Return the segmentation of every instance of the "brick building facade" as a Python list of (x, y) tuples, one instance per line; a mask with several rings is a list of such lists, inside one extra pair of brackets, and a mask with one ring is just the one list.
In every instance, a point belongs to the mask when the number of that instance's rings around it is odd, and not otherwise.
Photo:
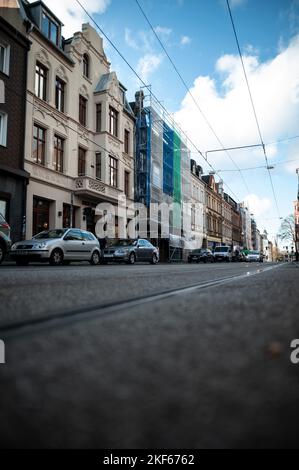
[(11, 226), (11, 236), (13, 241), (21, 239), (24, 235), (26, 191), (29, 175), (24, 169), (24, 149), (26, 102), (26, 83), (27, 55), (31, 44), (26, 38), (26, 25), (19, 23), (19, 14), (16, 1), (16, 9), (10, 9), (6, 15), (0, 4), (0, 83), (1, 87), (0, 106), (0, 211)]

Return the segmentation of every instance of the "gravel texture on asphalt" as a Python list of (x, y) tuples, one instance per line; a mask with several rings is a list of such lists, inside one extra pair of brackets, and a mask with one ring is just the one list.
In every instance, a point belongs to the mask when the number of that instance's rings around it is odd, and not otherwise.
[[(247, 278), (139, 306), (103, 317), (88, 318), (55, 326), (46, 326), (5, 340), (7, 364), (0, 366), (0, 437), (1, 447), (95, 448), (195, 448), (298, 447), (299, 423), (299, 366), (290, 362), (290, 342), (299, 336), (298, 297), (299, 271), (297, 264), (288, 264)], [(69, 296), (77, 295), (96, 302), (101, 298), (98, 292), (102, 289), (103, 296), (117, 299), (139, 293), (152, 292), (258, 269), (241, 265), (188, 266), (149, 266), (99, 268), (79, 267), (56, 269), (32, 267), (28, 269), (4, 268), (1, 274), (1, 299), (6, 288), (10, 290), (11, 303), (6, 296), (1, 306), (1, 319), (5, 324), (9, 318), (30, 317), (36, 313), (54, 311), (58, 304), (55, 292), (59, 293), (59, 305), (68, 308), (70, 304)], [(18, 291), (18, 281), (25, 286)]]

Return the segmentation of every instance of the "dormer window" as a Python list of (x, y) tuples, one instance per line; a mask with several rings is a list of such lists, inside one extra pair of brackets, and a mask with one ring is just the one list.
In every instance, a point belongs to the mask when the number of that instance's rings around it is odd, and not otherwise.
[(88, 78), (89, 78), (89, 58), (87, 54), (84, 54), (83, 57), (83, 75)]
[(42, 31), (45, 36), (52, 42), (57, 46), (59, 45), (59, 29), (57, 23), (55, 23), (44, 11), (42, 14)]

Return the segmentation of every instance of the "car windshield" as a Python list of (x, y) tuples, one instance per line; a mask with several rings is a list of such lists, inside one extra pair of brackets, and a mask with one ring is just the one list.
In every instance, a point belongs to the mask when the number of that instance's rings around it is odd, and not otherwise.
[(215, 250), (216, 254), (218, 252), (228, 252), (229, 248), (227, 247), (216, 247)]
[(33, 239), (38, 239), (36, 240), (45, 239), (53, 239), (62, 238), (62, 237), (66, 232), (68, 230), (64, 229), (59, 229), (55, 230), (52, 230), (44, 231), (34, 236)]
[(134, 240), (114, 240), (110, 245), (110, 246), (115, 247), (125, 247), (136, 246), (137, 242)]

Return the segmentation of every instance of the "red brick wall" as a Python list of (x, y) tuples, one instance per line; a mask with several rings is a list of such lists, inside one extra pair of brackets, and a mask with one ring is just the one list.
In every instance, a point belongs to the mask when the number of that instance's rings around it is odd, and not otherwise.
[(9, 76), (0, 72), (0, 79), (5, 83), (5, 103), (0, 105), (0, 109), (8, 114), (8, 118), (7, 147), (0, 146), (0, 165), (4, 165), (13, 169), (23, 169), (24, 163), (24, 127), (26, 99), (27, 52), (26, 44), (22, 39), (18, 40), (8, 26), (0, 19), (0, 38), (10, 45), (10, 57)]

